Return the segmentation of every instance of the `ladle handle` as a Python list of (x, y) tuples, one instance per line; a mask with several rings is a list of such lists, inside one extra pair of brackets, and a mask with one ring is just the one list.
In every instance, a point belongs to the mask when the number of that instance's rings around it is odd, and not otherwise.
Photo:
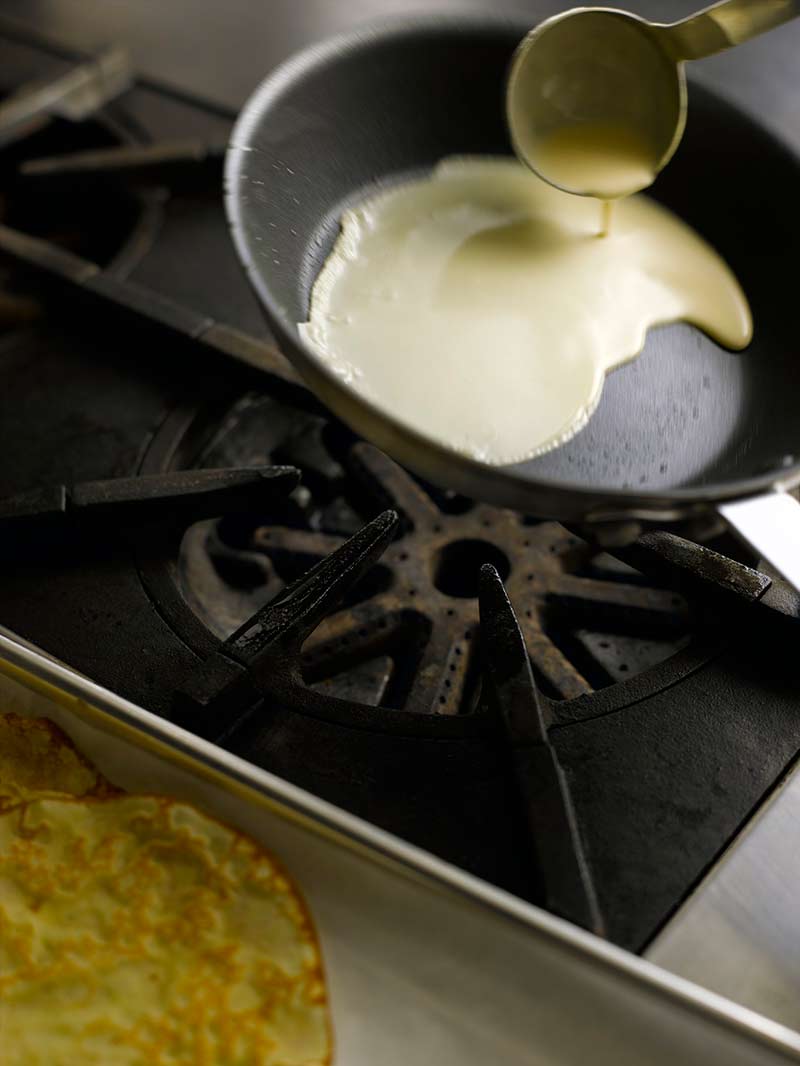
[(731, 529), (761, 557), (768, 561), (796, 590), (800, 591), (800, 503), (784, 491), (774, 491), (763, 495), (718, 505), (718, 511)]
[(735, 46), (778, 26), (800, 15), (800, 0), (724, 0), (680, 22), (660, 27), (669, 50), (677, 61), (700, 59)]

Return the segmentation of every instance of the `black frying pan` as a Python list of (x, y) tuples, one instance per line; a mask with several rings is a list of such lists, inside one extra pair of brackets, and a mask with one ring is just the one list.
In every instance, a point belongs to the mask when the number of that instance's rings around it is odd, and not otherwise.
[[(460, 153), (511, 153), (504, 117), (504, 81), (511, 54), (531, 23), (463, 16), (396, 21), (334, 39), (304, 51), (270, 75), (247, 104), (235, 128), (227, 160), (226, 202), (235, 242), (279, 344), (319, 396), (350, 426), (424, 477), (465, 494), (538, 515), (582, 522), (619, 521), (628, 518), (667, 522), (715, 508), (797, 585), (800, 579), (800, 513), (792, 499), (773, 490), (800, 484), (800, 452), (797, 253), (800, 248), (799, 161), (759, 124), (699, 85), (691, 85), (685, 142), (651, 191), (709, 240), (730, 263), (751, 300), (756, 338), (744, 354), (729, 354), (692, 326), (676, 325), (652, 330), (642, 356), (608, 376), (599, 407), (587, 427), (566, 445), (532, 461), (501, 468), (488, 466), (431, 443), (359, 397), (331, 373), (299, 336), (296, 323), (306, 319), (311, 285), (335, 238), (342, 207), (360, 199), (377, 184), (427, 170), (444, 156)], [(775, 545), (776, 533), (789, 535), (789, 545)]]

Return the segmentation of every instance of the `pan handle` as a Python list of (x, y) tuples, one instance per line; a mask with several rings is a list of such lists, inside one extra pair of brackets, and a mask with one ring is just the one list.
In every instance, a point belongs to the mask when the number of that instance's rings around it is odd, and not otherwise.
[(796, 589), (800, 592), (800, 503), (783, 491), (777, 490), (765, 494), (718, 505), (718, 511), (733, 532), (769, 563)]

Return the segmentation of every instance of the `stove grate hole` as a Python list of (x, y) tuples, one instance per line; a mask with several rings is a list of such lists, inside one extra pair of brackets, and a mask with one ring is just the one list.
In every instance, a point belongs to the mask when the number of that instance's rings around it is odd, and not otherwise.
[(495, 545), (488, 541), (477, 539), (464, 539), (450, 542), (440, 550), (434, 563), (433, 580), (434, 586), (445, 595), (460, 599), (471, 599), (478, 596), (478, 578), (481, 566), (488, 563), (494, 566), (504, 581), (509, 577), (511, 566), (507, 555)]

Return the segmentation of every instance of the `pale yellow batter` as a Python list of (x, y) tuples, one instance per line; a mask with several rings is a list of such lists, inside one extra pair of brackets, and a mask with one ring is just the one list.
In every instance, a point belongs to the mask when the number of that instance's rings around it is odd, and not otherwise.
[(606, 373), (637, 355), (651, 325), (682, 320), (695, 324), (729, 349), (741, 349), (751, 340), (752, 326), (748, 303), (731, 271), (711, 248), (675, 216), (641, 195), (616, 203), (610, 233), (602, 237), (602, 205), (596, 200), (571, 196), (543, 182), (515, 160), (506, 158), (445, 159), (431, 176), (382, 193), (343, 215), (340, 235), (313, 288), (309, 320), (299, 329), (320, 357), (355, 390), (429, 439), (490, 464), (506, 464), (530, 458), (566, 441), (584, 426), (598, 402)]
[(537, 138), (531, 137), (519, 147), (528, 163), (533, 165), (538, 174), (566, 191), (610, 200), (647, 188), (655, 179), (658, 159), (653, 149), (633, 130), (621, 124), (583, 123), (558, 127), (545, 137)]

